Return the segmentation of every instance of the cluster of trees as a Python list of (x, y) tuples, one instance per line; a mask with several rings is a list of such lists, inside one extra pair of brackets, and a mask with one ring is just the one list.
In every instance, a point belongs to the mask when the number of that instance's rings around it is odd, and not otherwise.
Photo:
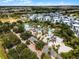
[[(30, 51), (30, 49), (28, 49), (26, 45), (21, 43), (20, 39), (15, 35), (11, 32), (10, 31), (12, 28), (14, 30), (16, 26), (18, 28), (16, 28), (18, 33), (21, 33), (21, 36), (23, 40), (25, 40), (32, 36), (31, 32), (25, 32), (24, 28), (24, 24), (20, 21), (17, 21), (17, 23), (15, 22), (11, 23), (7, 22), (4, 23), (0, 22), (0, 32), (4, 33), (0, 36), (0, 38), (2, 38), (4, 43), (3, 44), (4, 48), (7, 48), (9, 50), (8, 55), (9, 59), (38, 59), (38, 58), (34, 52)], [(16, 30), (15, 31), (16, 33)], [(6, 32), (6, 33), (5, 34), (5, 32)]]
[(55, 31), (55, 35), (59, 36), (60, 37), (64, 38), (64, 43), (68, 46), (72, 47), (73, 49), (73, 50), (67, 53), (63, 53), (61, 54), (63, 58), (64, 59), (79, 59), (79, 38), (78, 38), (75, 36), (73, 31), (71, 30), (69, 26), (65, 24), (61, 24), (60, 29)]
[(24, 32), (24, 24), (20, 24), (22, 25), (18, 25), (18, 31), (19, 33)]
[(24, 23), (22, 21), (18, 20), (16, 24), (13, 23), (14, 27), (13, 26), (13, 31), (17, 33), (21, 33), (25, 31), (24, 27)]
[(12, 30), (13, 28), (14, 32), (18, 33), (16, 32), (20, 33), (26, 31), (24, 29), (24, 25), (22, 21), (18, 20), (17, 22), (9, 23), (11, 22), (6, 22), (4, 23), (0, 21), (0, 33), (4, 33), (3, 32), (5, 33), (10, 32), (11, 28)]
[(79, 59), (79, 49), (75, 49), (67, 53), (61, 53), (61, 55), (63, 58), (64, 59)]
[(2, 19), (3, 17), (5, 19), (11, 17), (12, 18), (16, 18), (14, 19), (21, 18), (19, 17), (23, 14), (15, 13), (11, 13), (13, 14), (0, 14), (0, 18)]
[(53, 8), (49, 7), (51, 8), (47, 7), (42, 8), (44, 7), (34, 7), (33, 9), (32, 7), (32, 12), (35, 13), (47, 13), (54, 12), (58, 10), (60, 9), (58, 8)]
[[(0, 21), (0, 33), (5, 32), (3, 33), (10, 32), (11, 28), (12, 30), (13, 28), (14, 32), (20, 32), (18, 33), (23, 32), (24, 32), (24, 23), (23, 25), (22, 21), (18, 20), (19, 21), (11, 23), (9, 22), (4, 22), (4, 23)], [(18, 28), (15, 28), (16, 27)]]
[(37, 55), (28, 48), (27, 47), (25, 44), (21, 43), (22, 44), (18, 44), (15, 49), (10, 49), (8, 54), (9, 54), (10, 59), (38, 59)]
[(20, 18), (21, 14), (17, 13), (12, 13), (14, 14), (10, 14), (9, 17), (16, 18), (14, 19)]
[(37, 20), (29, 20), (31, 21), (27, 22), (33, 26), (34, 24), (36, 28), (37, 26), (38, 25), (39, 25), (43, 28), (47, 28), (48, 26), (53, 27), (53, 24), (49, 21), (40, 21), (36, 19)]
[(72, 37), (72, 39), (65, 42), (65, 44), (73, 48), (73, 50), (67, 53), (63, 53), (61, 54), (64, 59), (79, 59), (79, 38), (74, 37), (73, 39)]
[(74, 33), (70, 28), (68, 25), (64, 24), (59, 24), (60, 26), (59, 25), (60, 28), (55, 30), (54, 34), (57, 36), (61, 37), (65, 39), (64, 41), (66, 42), (67, 40), (67, 43), (69, 39), (70, 40), (74, 37), (75, 37)]
[(8, 15), (6, 14), (0, 14), (0, 18), (5, 18), (3, 19), (8, 18)]
[(9, 31), (13, 28), (14, 24), (12, 22), (12, 24), (8, 22), (3, 23), (3, 22), (0, 21), (0, 33), (5, 32), (6, 33), (7, 32), (11, 32)]
[(12, 33), (6, 33), (8, 34), (3, 34), (3, 36), (1, 37), (3, 40), (4, 44), (3, 45), (4, 47), (9, 49), (10, 48), (11, 48), (16, 45), (20, 43), (21, 43), (21, 42), (17, 36)]
[(24, 40), (25, 40), (31, 37), (32, 35), (32, 33), (28, 31), (24, 31), (26, 32), (21, 33), (20, 37)]

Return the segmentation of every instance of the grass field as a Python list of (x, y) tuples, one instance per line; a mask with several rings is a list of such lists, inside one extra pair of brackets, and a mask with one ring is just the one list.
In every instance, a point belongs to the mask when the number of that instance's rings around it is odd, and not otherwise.
[(8, 58), (2, 45), (2, 42), (0, 40), (0, 59), (8, 59)]
[(51, 59), (49, 55), (47, 54), (46, 53), (43, 57), (43, 59)]

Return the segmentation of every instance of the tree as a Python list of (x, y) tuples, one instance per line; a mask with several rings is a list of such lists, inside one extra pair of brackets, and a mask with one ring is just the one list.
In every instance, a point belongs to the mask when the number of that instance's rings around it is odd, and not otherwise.
[(3, 25), (3, 24), (0, 20), (0, 33), (4, 32), (3, 31), (2, 27)]
[(11, 48), (16, 45), (20, 43), (21, 43), (21, 42), (17, 36), (12, 33), (8, 33), (6, 34), (5, 34), (3, 38), (2, 38), (4, 42), (4, 44), (3, 44), (5, 48), (9, 48), (7, 49)]
[(16, 22), (12, 22), (11, 26), (12, 24), (12, 28), (13, 27), (17, 25), (17, 23)]
[(61, 53), (61, 55), (63, 58), (64, 59), (75, 59), (77, 58), (73, 55), (71, 51), (67, 53)]
[(26, 43), (26, 45), (30, 45), (30, 40), (27, 40)]
[(60, 25), (60, 30), (55, 30), (55, 32), (54, 32), (56, 36), (63, 37), (61, 38), (67, 39), (64, 41), (72, 40), (70, 39), (74, 37), (74, 33), (70, 28), (68, 25), (62, 23), (61, 25), (60, 23), (61, 27)]
[(0, 26), (3, 25), (3, 24), (0, 20)]
[(21, 33), (20, 37), (24, 40), (25, 40), (31, 37), (32, 35), (32, 33), (28, 31)]
[(22, 20), (18, 20), (17, 23), (22, 24), (23, 24), (23, 21)]
[(17, 45), (16, 48), (17, 52), (20, 53), (21, 53), (23, 49), (27, 48), (27, 46), (25, 44), (21, 43)]
[(10, 32), (11, 26), (9, 25), (12, 25), (8, 22), (4, 22), (6, 23), (3, 23), (2, 28), (3, 32)]
[(19, 56), (16, 50), (14, 49), (9, 49), (9, 54), (8, 52), (9, 58), (10, 59), (19, 59)]
[(42, 50), (45, 44), (45, 43), (41, 41), (37, 41), (39, 42), (36, 42), (36, 49), (41, 50)]
[(9, 54), (8, 52), (10, 59), (38, 59), (37, 55), (35, 55), (37, 54), (33, 52), (22, 43), (20, 44), (18, 44), (15, 48), (9, 49)]
[(31, 51), (27, 48), (23, 49), (23, 51), (21, 53), (20, 59), (38, 59), (38, 58), (35, 53)]
[(24, 26), (24, 24), (19, 24), (18, 27), (18, 32), (21, 33), (25, 31)]

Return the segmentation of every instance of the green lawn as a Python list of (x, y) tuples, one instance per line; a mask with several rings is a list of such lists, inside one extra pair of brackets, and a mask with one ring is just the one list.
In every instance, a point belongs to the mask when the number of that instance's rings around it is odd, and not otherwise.
[(0, 59), (8, 59), (8, 58), (6, 54), (2, 45), (2, 44), (0, 40)]
[(42, 59), (51, 59), (49, 55), (47, 54), (45, 54)]

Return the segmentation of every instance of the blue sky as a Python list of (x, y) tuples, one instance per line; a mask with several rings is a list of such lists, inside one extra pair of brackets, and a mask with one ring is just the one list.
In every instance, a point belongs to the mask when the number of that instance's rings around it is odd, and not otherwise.
[(29, 6), (36, 5), (34, 6), (38, 5), (36, 6), (47, 5), (79, 5), (79, 0), (0, 0), (0, 6), (20, 6), (18, 5), (23, 6)]

